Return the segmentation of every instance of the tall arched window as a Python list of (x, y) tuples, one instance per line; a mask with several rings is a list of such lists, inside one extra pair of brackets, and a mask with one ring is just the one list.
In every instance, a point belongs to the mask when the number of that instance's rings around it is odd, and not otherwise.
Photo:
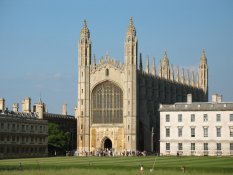
[(94, 88), (92, 92), (92, 122), (95, 123), (123, 123), (123, 93), (120, 87), (119, 87), (115, 84), (109, 81), (105, 81)]

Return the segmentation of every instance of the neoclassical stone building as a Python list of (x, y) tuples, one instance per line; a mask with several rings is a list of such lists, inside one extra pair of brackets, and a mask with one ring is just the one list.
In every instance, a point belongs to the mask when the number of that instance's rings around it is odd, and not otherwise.
[(229, 155), (233, 155), (233, 102), (222, 102), (222, 96), (216, 94), (212, 95), (212, 102), (192, 102), (192, 95), (188, 94), (187, 102), (183, 102), (171, 104), (160, 104), (160, 154), (163, 155), (177, 155), (177, 154), (189, 156), (192, 155), (200, 156), (204, 156), (211, 155), (209, 156), (222, 155), (226, 156)]
[[(78, 45), (78, 103), (75, 111), (75, 115), (77, 119), (77, 149), (78, 153), (94, 151), (100, 149), (110, 148), (118, 152), (125, 150), (137, 150), (158, 151), (159, 131), (159, 103), (170, 103), (186, 101), (186, 97), (189, 93), (193, 95), (193, 101), (208, 101), (208, 67), (204, 49), (201, 58), (198, 73), (190, 72), (182, 68), (181, 73), (179, 67), (174, 71), (173, 67), (169, 65), (169, 61), (166, 51), (160, 63), (158, 72), (156, 70), (155, 61), (153, 58), (152, 69), (149, 68), (149, 59), (147, 59), (145, 71), (143, 70), (142, 61), (142, 55), (138, 53), (138, 41), (136, 35), (136, 30), (131, 17), (126, 36), (124, 46), (124, 64), (110, 58), (109, 53), (97, 63), (94, 55), (92, 60), (90, 33), (85, 20), (82, 28)], [(138, 66), (138, 55), (140, 60)]]

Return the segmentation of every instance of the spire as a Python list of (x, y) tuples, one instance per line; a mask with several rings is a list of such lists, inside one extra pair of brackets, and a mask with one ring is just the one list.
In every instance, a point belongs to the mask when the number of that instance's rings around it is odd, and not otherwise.
[(153, 57), (152, 70), (152, 75), (156, 76), (156, 70), (155, 61), (155, 57)]
[(78, 48), (79, 50), (78, 49), (79, 56), (78, 54), (79, 60), (78, 58), (79, 62), (78, 64), (81, 66), (88, 65), (88, 66), (91, 65), (91, 45), (90, 34), (89, 30), (87, 26), (86, 20), (84, 18), (83, 25), (83, 26), (81, 30), (79, 44)]
[(184, 83), (185, 83), (185, 77), (184, 72), (184, 68), (182, 68), (182, 69), (181, 82)]
[(195, 85), (195, 79), (194, 70), (192, 70), (192, 83), (191, 83), (194, 88)]
[(127, 35), (136, 36), (136, 30), (134, 24), (133, 19), (134, 18), (130, 17), (130, 23), (129, 23)]
[(176, 70), (176, 81), (179, 82), (180, 81), (179, 72), (179, 67), (177, 65)]
[(160, 59), (159, 68), (159, 75), (161, 79), (162, 77), (162, 63)]
[(199, 88), (199, 76), (197, 71), (197, 76), (196, 87)]
[(201, 60), (207, 60), (205, 53), (205, 49), (203, 47), (202, 51)]
[(164, 58), (168, 58), (167, 55), (167, 50), (165, 50), (164, 54)]
[(142, 73), (143, 68), (142, 61), (142, 53), (140, 53), (140, 59), (139, 68)]
[(108, 60), (109, 60), (110, 56), (109, 58), (109, 51), (107, 49), (105, 59)]
[(166, 79), (170, 79), (170, 69), (169, 62), (167, 54), (167, 53), (165, 50), (164, 56), (162, 60), (162, 67), (161, 65), (162, 73), (162, 77)]
[(207, 59), (205, 54), (205, 50), (203, 48), (201, 58), (199, 66), (198, 75), (199, 86), (204, 92), (204, 97), (203, 97), (204, 99), (202, 100), (207, 101), (208, 101), (208, 68)]
[(187, 68), (186, 72), (187, 71), (186, 78), (186, 82), (189, 86), (190, 85), (190, 81), (189, 68)]
[(169, 60), (167, 54), (167, 52), (166, 49), (162, 60), (162, 67), (167, 66), (165, 67), (169, 66)]
[(167, 51), (165, 50), (164, 54), (163, 61), (164, 62), (169, 64), (169, 60), (167, 55)]
[(90, 33), (88, 27), (87, 26), (86, 19), (84, 19), (83, 24), (83, 26), (81, 32), (81, 37), (85, 37), (89, 38), (90, 37)]
[(130, 22), (128, 28), (128, 29), (125, 40), (125, 64), (129, 65), (133, 65), (137, 66), (135, 67), (137, 70), (138, 54), (137, 43), (136, 30), (134, 26), (132, 17), (130, 18)]
[(147, 56), (146, 67), (146, 73), (149, 74), (150, 73), (149, 70), (149, 56)]
[(42, 100), (42, 96), (40, 91), (40, 95), (39, 99), (38, 104), (43, 104)]
[(171, 69), (170, 74), (170, 80), (173, 81), (174, 81), (174, 72), (173, 65), (171, 65), (170, 71)]

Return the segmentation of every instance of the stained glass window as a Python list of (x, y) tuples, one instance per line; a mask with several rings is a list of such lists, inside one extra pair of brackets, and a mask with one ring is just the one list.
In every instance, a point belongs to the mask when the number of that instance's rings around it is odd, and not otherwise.
[(120, 87), (119, 87), (115, 84), (109, 81), (105, 81), (94, 88), (92, 92), (92, 122), (95, 123), (123, 123), (123, 93)]

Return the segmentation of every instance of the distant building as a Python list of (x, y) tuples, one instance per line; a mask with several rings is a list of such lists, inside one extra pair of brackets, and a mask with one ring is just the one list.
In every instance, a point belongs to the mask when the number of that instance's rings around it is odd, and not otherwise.
[(38, 119), (36, 114), (31, 112), (25, 113), (11, 111), (5, 110), (0, 110), (0, 159), (5, 158), (11, 158), (34, 157), (43, 157), (47, 156), (48, 150), (47, 151), (48, 141), (48, 122), (45, 120)]
[(192, 97), (189, 93), (187, 103), (176, 103), (172, 105), (160, 104), (160, 154), (165, 155), (179, 155), (177, 154), (186, 155), (233, 155), (233, 102), (222, 102), (222, 96), (216, 95), (212, 95), (212, 102), (192, 102)]
[[(58, 114), (50, 113), (46, 112), (46, 106), (41, 100), (33, 106), (33, 109), (36, 114), (37, 112), (38, 117), (40, 118), (48, 121), (48, 123), (54, 123), (58, 125), (60, 130), (61, 130), (64, 132), (68, 132), (70, 133), (70, 137), (69, 150), (66, 151), (72, 151), (76, 149), (77, 144), (77, 121), (75, 117), (71, 115), (67, 115), (66, 104), (63, 105), (62, 110), (62, 114)], [(52, 150), (53, 152), (56, 150)], [(50, 155), (52, 154), (51, 152)], [(49, 151), (51, 151), (50, 149)]]
[[(0, 158), (30, 157), (36, 157), (47, 156), (49, 151), (50, 155), (54, 155), (55, 150), (48, 150), (48, 123), (56, 123), (61, 131), (70, 133), (70, 142), (66, 151), (71, 152), (76, 149), (77, 137), (77, 121), (75, 117), (67, 114), (66, 107), (66, 103), (63, 107), (62, 114), (58, 114), (50, 113), (46, 112), (46, 105), (41, 100), (33, 106), (31, 110), (31, 99), (28, 97), (22, 100), (22, 112), (19, 112), (19, 104), (15, 102), (12, 106), (12, 111), (9, 111), (5, 106), (5, 99), (0, 98)], [(64, 152), (60, 155), (64, 155)], [(42, 131), (40, 130), (42, 126)], [(59, 150), (57, 153), (59, 155)]]

